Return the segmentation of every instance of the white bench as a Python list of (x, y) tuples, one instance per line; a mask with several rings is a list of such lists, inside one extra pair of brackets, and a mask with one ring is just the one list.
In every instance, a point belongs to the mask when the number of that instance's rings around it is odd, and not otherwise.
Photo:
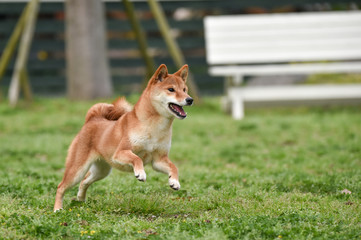
[(204, 19), (207, 61), (210, 66), (209, 73), (214, 76), (232, 77), (234, 86), (228, 88), (228, 97), (232, 105), (232, 114), (234, 118), (241, 119), (244, 115), (244, 102), (271, 101), (295, 101), (309, 99), (361, 99), (361, 84), (343, 86), (337, 85), (288, 86), (266, 87), (240, 87), (244, 76), (292, 74), (337, 73), (361, 73), (361, 11), (343, 11), (338, 12), (287, 13), (281, 14), (214, 16), (209, 16)]

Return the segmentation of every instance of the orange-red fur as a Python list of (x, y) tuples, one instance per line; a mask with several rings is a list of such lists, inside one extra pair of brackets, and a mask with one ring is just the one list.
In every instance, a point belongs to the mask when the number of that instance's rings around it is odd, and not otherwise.
[(86, 115), (85, 120), (85, 124), (94, 118), (104, 118), (110, 120), (117, 120), (123, 115), (128, 112), (132, 110), (132, 105), (128, 103), (124, 97), (120, 98), (119, 96), (119, 98), (115, 100), (112, 104), (100, 103), (96, 104), (89, 109)]
[(187, 93), (186, 81), (188, 73), (188, 65), (184, 66), (174, 74), (169, 74), (165, 65), (161, 65), (150, 80), (139, 100), (133, 108), (124, 98), (120, 98), (111, 104), (101, 103), (96, 104), (90, 108), (86, 116), (84, 125), (69, 147), (63, 180), (58, 187), (55, 200), (54, 211), (61, 209), (65, 191), (80, 182), (77, 198), (81, 201), (85, 201), (86, 191), (90, 184), (107, 176), (113, 168), (125, 171), (133, 171), (138, 180), (145, 181), (146, 177), (144, 170), (144, 165), (152, 162), (153, 169), (169, 174), (169, 185), (177, 191), (180, 187), (178, 180), (178, 171), (175, 165), (169, 160), (168, 155), (170, 149), (172, 129), (172, 124), (175, 117), (184, 118), (184, 112), (176, 113), (170, 109), (169, 102), (180, 106), (191, 105), (192, 100)]

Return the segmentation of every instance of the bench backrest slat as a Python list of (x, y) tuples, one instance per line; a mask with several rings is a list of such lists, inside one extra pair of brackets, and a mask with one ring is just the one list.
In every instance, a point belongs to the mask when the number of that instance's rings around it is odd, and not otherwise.
[(347, 12), (330, 12), (275, 14), (249, 15), (225, 16), (211, 16), (204, 18), (206, 39), (207, 60), (209, 64), (235, 64), (280, 62), (303, 61), (336, 60), (344, 60), (361, 59), (361, 11)]

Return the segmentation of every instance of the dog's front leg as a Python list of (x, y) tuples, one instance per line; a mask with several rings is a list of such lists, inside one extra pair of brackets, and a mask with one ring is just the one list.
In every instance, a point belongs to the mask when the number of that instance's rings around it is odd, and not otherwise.
[(167, 155), (165, 155), (163, 156), (154, 158), (152, 164), (153, 169), (157, 171), (162, 172), (169, 175), (169, 185), (172, 189), (177, 190), (181, 189), (180, 188), (180, 184), (178, 178), (178, 170), (176, 166), (170, 160)]
[(117, 169), (122, 171), (127, 170), (127, 165), (133, 167), (133, 169), (135, 176), (138, 180), (143, 182), (146, 181), (146, 174), (144, 170), (143, 161), (135, 154), (130, 150), (118, 150), (113, 156), (113, 157), (110, 162), (111, 166)]

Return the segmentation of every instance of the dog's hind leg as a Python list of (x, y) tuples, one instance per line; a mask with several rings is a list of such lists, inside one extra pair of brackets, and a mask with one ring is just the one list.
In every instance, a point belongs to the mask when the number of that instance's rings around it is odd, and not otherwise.
[(91, 184), (108, 176), (111, 171), (111, 167), (109, 164), (102, 160), (98, 160), (93, 163), (90, 168), (84, 179), (82, 181), (79, 186), (79, 190), (77, 196), (77, 200), (80, 201), (85, 201), (86, 197), (86, 192), (88, 188)]
[(160, 172), (167, 174), (168, 174), (169, 178), (168, 182), (170, 187), (175, 190), (179, 190), (180, 188), (180, 184), (178, 178), (178, 170), (176, 166), (172, 163), (168, 157), (169, 156), (163, 156), (161, 157), (157, 157), (153, 160), (152, 165), (153, 169)]
[(81, 151), (76, 151), (76, 147), (72, 145), (69, 150), (68, 156), (67, 158), (65, 172), (62, 181), (58, 186), (55, 199), (54, 210), (55, 211), (62, 209), (63, 198), (66, 191), (80, 182), (88, 171), (90, 166), (94, 160), (95, 157), (90, 154), (86, 148)]

